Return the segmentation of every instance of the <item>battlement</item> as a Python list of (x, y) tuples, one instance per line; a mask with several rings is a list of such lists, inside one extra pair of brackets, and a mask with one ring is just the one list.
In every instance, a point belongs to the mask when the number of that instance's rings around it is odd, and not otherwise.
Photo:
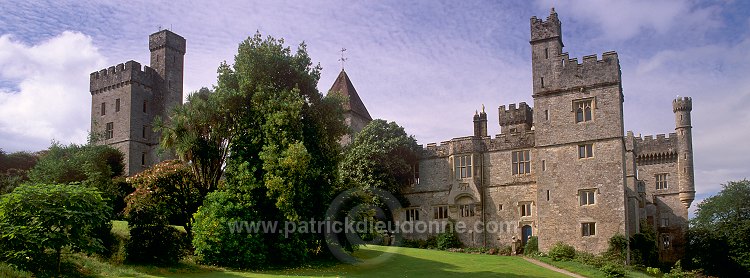
[(105, 69), (90, 73), (90, 91), (92, 95), (106, 90), (115, 86), (127, 83), (137, 83), (149, 87), (152, 85), (152, 76), (156, 73), (153, 69), (147, 66), (141, 69), (141, 64), (132, 60), (125, 63), (121, 63), (115, 66), (111, 66)]
[(423, 158), (446, 157), (456, 154), (491, 151), (499, 151), (523, 148), (530, 148), (534, 146), (534, 131), (521, 131), (523, 132), (508, 134), (498, 134), (493, 137), (488, 136), (480, 139), (471, 136), (454, 138), (448, 141), (443, 141), (439, 143), (429, 143), (424, 146), (421, 146), (423, 150), (422, 155)]
[(688, 111), (688, 112), (692, 110), (692, 98), (690, 97), (678, 97), (677, 99), (673, 100), (673, 112), (682, 111)]
[[(660, 163), (676, 161), (678, 137), (676, 133), (671, 133), (667, 135), (663, 134), (657, 134), (655, 137), (652, 135), (634, 137), (635, 147), (635, 154), (638, 161), (642, 163), (647, 162), (656, 162)], [(632, 133), (627, 134), (631, 135)]]
[(520, 124), (526, 124), (531, 125), (533, 122), (533, 109), (524, 102), (520, 102), (516, 108), (516, 104), (510, 104), (506, 110), (505, 105), (500, 105), (498, 109), (499, 115), (499, 122), (500, 126), (504, 126)]
[(596, 54), (584, 56), (580, 64), (577, 58), (570, 58), (568, 53), (562, 53), (559, 57), (561, 63), (560, 70), (554, 73), (558, 77), (550, 79), (541, 90), (539, 94), (549, 93), (573, 89), (583, 90), (594, 87), (609, 85), (619, 84), (621, 80), (621, 74), (618, 54), (613, 51), (603, 52), (599, 60)]
[(553, 7), (549, 15), (546, 20), (538, 19), (535, 15), (531, 19), (531, 42), (550, 39), (555, 38), (562, 42), (561, 24), (557, 15)]
[(154, 51), (158, 49), (167, 47), (179, 52), (180, 54), (185, 54), (186, 48), (186, 41), (183, 37), (172, 32), (168, 30), (162, 30), (149, 36), (149, 47), (150, 51)]

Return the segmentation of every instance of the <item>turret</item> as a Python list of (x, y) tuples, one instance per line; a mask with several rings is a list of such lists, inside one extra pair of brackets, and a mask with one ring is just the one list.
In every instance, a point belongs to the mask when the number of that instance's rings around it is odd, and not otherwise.
[(499, 114), (499, 123), (501, 127), (501, 133), (506, 134), (526, 131), (530, 130), (533, 123), (533, 110), (524, 102), (520, 102), (517, 108), (515, 104), (510, 104), (506, 111), (505, 105), (500, 105), (498, 110)]
[(692, 99), (689, 97), (679, 97), (673, 101), (673, 111), (675, 114), (675, 119), (676, 125), (675, 129), (677, 136), (677, 145), (678, 157), (677, 161), (678, 169), (677, 168), (679, 187), (679, 197), (682, 204), (688, 209), (695, 197), (693, 158), (691, 123)]
[(159, 94), (155, 96), (157, 103), (154, 104), (162, 107), (153, 107), (166, 114), (160, 116), (165, 119), (168, 118), (168, 113), (172, 111), (172, 107), (182, 104), (183, 94), (183, 80), (184, 58), (186, 47), (186, 42), (184, 38), (168, 30), (161, 30), (161, 31), (151, 34), (149, 38), (149, 48), (151, 52), (151, 60), (150, 65), (158, 74), (161, 78), (156, 82), (154, 82), (154, 87)]
[(475, 112), (475, 114), (473, 118), (474, 126), (474, 136), (477, 137), (485, 137), (488, 135), (487, 128), (487, 116), (484, 110), (484, 104), (482, 107), (482, 111), (480, 112)]
[(532, 51), (532, 63), (533, 91), (535, 95), (551, 84), (557, 84), (558, 75), (554, 72), (560, 68), (562, 63), (558, 56), (562, 54), (563, 43), (562, 40), (561, 23), (553, 7), (546, 21), (533, 17), (531, 19), (531, 38), (530, 42)]

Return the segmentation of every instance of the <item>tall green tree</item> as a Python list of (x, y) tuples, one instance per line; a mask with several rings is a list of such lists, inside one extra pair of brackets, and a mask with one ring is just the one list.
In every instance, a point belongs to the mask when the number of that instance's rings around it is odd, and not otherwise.
[[(340, 97), (325, 97), (316, 89), (320, 75), (320, 67), (313, 65), (303, 42), (294, 53), (282, 40), (271, 37), (264, 38), (258, 33), (241, 43), (233, 65), (222, 63), (215, 92), (223, 95), (234, 123), (230, 128), (234, 132), (227, 161), (225, 188), (209, 195), (196, 217), (194, 246), (199, 260), (205, 263), (242, 267), (261, 267), (265, 265), (294, 265), (302, 263), (324, 252), (322, 234), (265, 234), (253, 236), (229, 233), (227, 226), (234, 221), (253, 221), (262, 220), (295, 221), (323, 218), (327, 203), (336, 195), (337, 167), (341, 152), (338, 140), (346, 131)], [(216, 238), (222, 238), (221, 242), (216, 242)], [(238, 250), (239, 245), (245, 246)]]
[(347, 150), (341, 165), (341, 175), (344, 185), (352, 186), (377, 187), (398, 195), (402, 187), (413, 182), (418, 161), (418, 156), (421, 151), (413, 136), (409, 136), (402, 127), (394, 122), (390, 122), (380, 119), (376, 119), (371, 122), (360, 132), (356, 136), (354, 140)]
[(28, 180), (28, 171), (36, 165), (38, 158), (35, 154), (24, 152), (16, 152), (8, 154), (1, 149), (0, 150), (0, 194), (10, 193), (15, 187)]
[(728, 274), (736, 275), (740, 272), (750, 275), (750, 181), (746, 180), (728, 182), (719, 193), (706, 199), (698, 205), (695, 218), (691, 220), (691, 228), (688, 234), (689, 243), (687, 253), (688, 261), (684, 263), (693, 268), (703, 268), (707, 274), (723, 276)]

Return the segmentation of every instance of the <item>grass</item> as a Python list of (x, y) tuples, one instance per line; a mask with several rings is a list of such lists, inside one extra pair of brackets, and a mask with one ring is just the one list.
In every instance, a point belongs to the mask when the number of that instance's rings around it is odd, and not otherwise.
[(567, 277), (562, 274), (540, 267), (526, 261), (521, 257), (512, 257), (457, 253), (443, 251), (396, 247), (366, 246), (355, 252), (355, 256), (361, 259), (373, 258), (382, 255), (388, 255), (386, 259), (380, 263), (360, 265), (337, 264), (330, 266), (305, 267), (285, 270), (257, 271), (235, 271), (218, 268), (200, 266), (188, 261), (172, 267), (139, 266), (129, 265), (113, 265), (98, 259), (76, 254), (69, 257), (69, 263), (76, 266), (81, 277), (224, 277), (228, 278), (247, 277), (415, 277), (439, 277), (468, 275), (475, 277)]
[[(536, 259), (543, 262), (554, 266), (586, 277), (597, 278), (602, 277), (606, 277), (606, 274), (604, 272), (593, 266), (585, 264), (575, 261), (555, 261), (548, 257), (543, 257), (533, 257)], [(647, 274), (637, 270), (631, 269), (627, 269), (626, 277), (633, 278), (654, 278)]]

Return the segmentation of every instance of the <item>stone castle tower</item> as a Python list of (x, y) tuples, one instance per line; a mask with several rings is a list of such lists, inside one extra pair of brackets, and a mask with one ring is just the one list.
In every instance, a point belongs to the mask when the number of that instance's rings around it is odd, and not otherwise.
[(183, 93), (183, 72), (186, 43), (184, 38), (168, 30), (162, 30), (149, 36), (150, 66), (141, 67), (141, 63), (130, 61), (95, 72), (90, 74), (90, 91), (92, 98), (91, 130), (97, 143), (111, 145), (124, 153), (125, 175), (133, 175), (166, 158), (157, 153), (160, 135), (153, 131), (153, 122), (156, 117), (167, 120), (172, 107), (182, 105)]
[[(563, 51), (561, 22), (553, 8), (545, 20), (532, 17), (530, 21), (533, 108), (526, 103), (501, 105), (498, 110), (499, 135), (488, 136), (487, 115), (483, 109), (473, 115), (474, 134), (426, 145), (419, 163), (415, 182), (402, 191), (411, 204), (393, 216), (399, 221), (428, 221), (446, 222), (452, 220), (482, 229), (458, 232), (463, 245), (492, 247), (525, 243), (530, 236), (537, 236), (540, 250), (546, 252), (556, 241), (570, 244), (580, 251), (599, 253), (606, 251), (610, 237), (619, 234), (629, 236), (652, 228), (658, 235), (660, 261), (674, 262), (684, 255), (685, 236), (688, 226), (688, 209), (695, 195), (690, 113), (692, 106), (691, 98), (678, 98), (671, 104), (675, 117), (675, 134), (640, 137), (624, 131), (623, 104), (624, 100), (619, 59), (616, 52), (603, 52), (600, 59), (595, 55), (584, 56), (581, 63)], [(404, 235), (408, 238), (427, 238), (436, 234), (430, 231)]]

